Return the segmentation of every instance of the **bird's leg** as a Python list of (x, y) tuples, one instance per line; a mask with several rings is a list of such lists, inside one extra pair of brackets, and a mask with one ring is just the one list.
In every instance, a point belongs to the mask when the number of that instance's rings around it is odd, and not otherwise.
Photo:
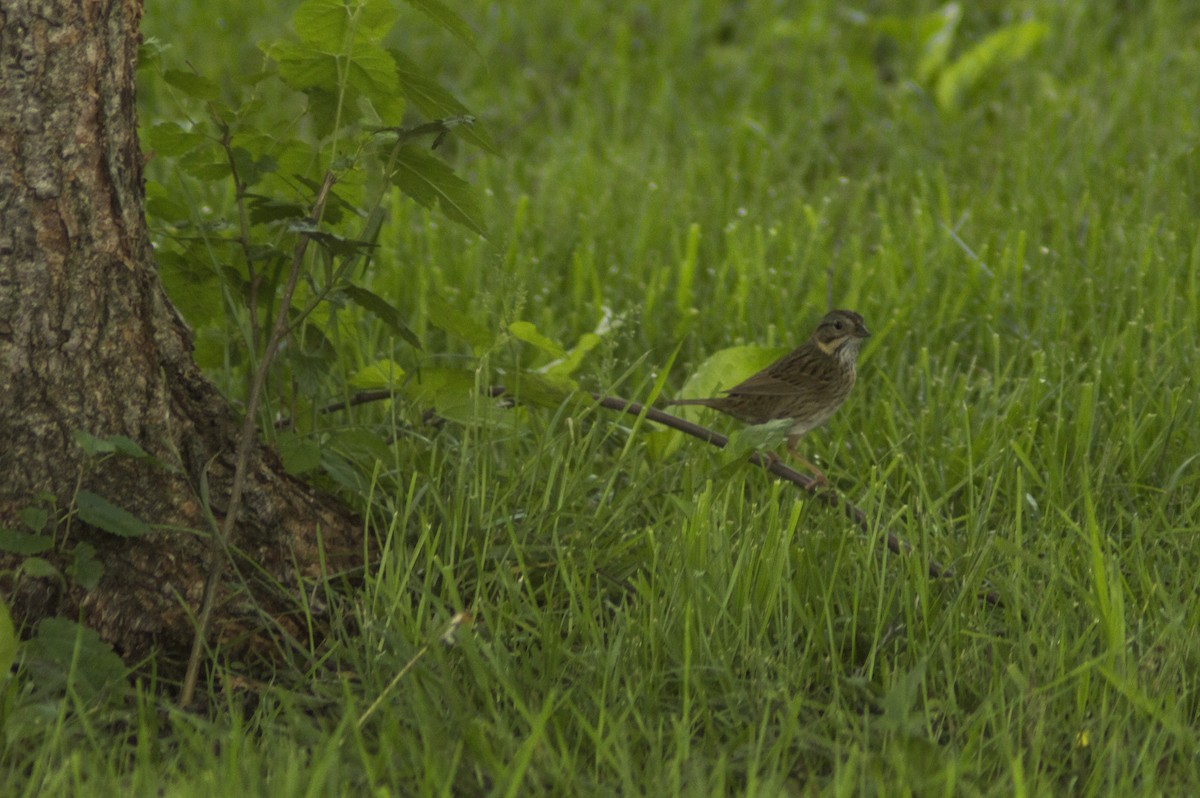
[(787, 450), (791, 456), (813, 474), (816, 484), (820, 486), (829, 485), (828, 480), (822, 471), (814, 464), (799, 453), (795, 447), (801, 436), (789, 436), (787, 440)]

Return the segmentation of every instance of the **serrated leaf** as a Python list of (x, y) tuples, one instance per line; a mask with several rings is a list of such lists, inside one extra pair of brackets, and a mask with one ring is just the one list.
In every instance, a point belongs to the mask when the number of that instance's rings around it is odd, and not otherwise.
[(0, 549), (11, 553), (25, 555), (41, 553), (51, 549), (54, 541), (51, 537), (45, 535), (28, 533), (0, 527)]
[(430, 323), (448, 333), (469, 343), (477, 354), (492, 347), (495, 341), (494, 333), (465, 312), (459, 310), (438, 294), (432, 292), (428, 298), (428, 319)]
[(45, 508), (34, 506), (22, 508), (19, 512), (19, 516), (26, 528), (35, 533), (41, 532), (45, 528), (49, 518), (49, 514)]
[(209, 142), (205, 136), (193, 129), (186, 129), (173, 122), (160, 122), (152, 126), (147, 132), (146, 139), (150, 147), (154, 149), (158, 154), (169, 156), (178, 156), (202, 146), (206, 146)]
[[(431, 78), (425, 75), (416, 64), (399, 50), (389, 50), (397, 66), (397, 74), (401, 91), (429, 118), (466, 117), (472, 116), (468, 108)], [(490, 137), (477, 123), (455, 127), (454, 134), (493, 154), (499, 153)]]
[(346, 76), (348, 85), (357, 89), (374, 102), (386, 106), (399, 90), (399, 81), (395, 63), (390, 54), (379, 45), (359, 45), (350, 59)]
[(375, 42), (381, 40), (393, 27), (399, 15), (388, 0), (308, 0), (298, 7), (292, 18), (292, 23), (300, 39), (311, 46), (338, 53), (349, 44), (356, 42)]
[(439, 0), (407, 0), (409, 4), (426, 14), (432, 20), (465, 44), (473, 51), (478, 52), (473, 31), (462, 18)]
[(72, 563), (69, 569), (71, 575), (79, 585), (90, 591), (95, 588), (103, 574), (103, 565), (95, 557), (95, 547), (86, 542), (80, 542), (74, 547)]
[(219, 86), (211, 79), (189, 72), (177, 70), (167, 70), (163, 75), (164, 81), (188, 95), (203, 100), (216, 100), (219, 95)]
[(526, 321), (516, 321), (509, 324), (508, 331), (517, 339), (534, 346), (550, 354), (556, 358), (562, 358), (566, 356), (567, 352), (561, 345), (541, 333), (533, 323)]
[(421, 349), (420, 341), (414, 332), (404, 323), (402, 315), (398, 309), (381, 297), (366, 289), (356, 285), (346, 285), (339, 290), (352, 301), (378, 318), (397, 334), (417, 350)]
[(56, 578), (61, 579), (61, 575), (58, 569), (51, 563), (43, 558), (34, 556), (30, 556), (21, 561), (20, 567), (22, 572), (34, 578)]
[(317, 442), (308, 437), (287, 433), (281, 433), (276, 441), (277, 446), (285, 468), (289, 474), (296, 476), (315, 470), (321, 463), (321, 447)]
[(89, 491), (81, 490), (76, 497), (76, 505), (80, 519), (91, 526), (121, 537), (138, 537), (149, 534), (152, 530), (147, 524), (128, 511)]
[(338, 85), (339, 75), (336, 56), (315, 51), (301, 43), (283, 41), (272, 44), (266, 51), (268, 56), (278, 64), (280, 76), (286, 84), (300, 90), (319, 88), (330, 91)]
[(397, 154), (396, 169), (392, 175), (392, 181), (401, 191), (427, 208), (437, 208), (449, 218), (465, 226), (481, 236), (486, 237), (486, 231), (482, 221), (482, 213), (477, 196), (468, 183), (457, 176), (449, 166), (439, 159), (413, 147), (402, 147)]
[(65, 618), (46, 618), (39, 622), (28, 644), (28, 656), (55, 666), (57, 679), (70, 680), (70, 685), (84, 702), (93, 701), (107, 688), (122, 686), (128, 670), (109, 644), (105, 643), (95, 631)]

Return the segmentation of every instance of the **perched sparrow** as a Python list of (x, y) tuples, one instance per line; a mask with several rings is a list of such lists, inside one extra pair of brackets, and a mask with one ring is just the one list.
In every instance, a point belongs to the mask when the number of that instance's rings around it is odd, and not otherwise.
[(789, 419), (793, 422), (788, 432), (788, 451), (812, 470), (821, 483), (827, 481), (819, 469), (800, 455), (795, 448), (800, 436), (826, 422), (849, 395), (856, 378), (856, 362), (863, 339), (871, 336), (860, 314), (847, 310), (833, 310), (823, 318), (809, 339), (796, 349), (729, 390), (721, 397), (677, 400), (665, 403), (669, 405), (699, 405), (711, 407), (753, 425), (779, 419)]

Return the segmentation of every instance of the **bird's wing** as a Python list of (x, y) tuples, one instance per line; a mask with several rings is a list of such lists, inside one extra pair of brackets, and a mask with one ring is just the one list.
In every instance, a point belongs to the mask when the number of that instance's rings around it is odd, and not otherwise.
[(748, 395), (767, 396), (794, 395), (818, 389), (822, 386), (833, 381), (835, 376), (822, 368), (814, 353), (801, 347), (728, 390), (728, 395)]

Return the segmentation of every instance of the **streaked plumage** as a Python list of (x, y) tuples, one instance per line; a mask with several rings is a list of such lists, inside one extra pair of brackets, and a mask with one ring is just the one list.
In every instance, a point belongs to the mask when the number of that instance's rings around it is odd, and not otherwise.
[(833, 310), (823, 318), (810, 338), (796, 349), (727, 391), (725, 396), (671, 401), (668, 405), (702, 405), (721, 411), (750, 424), (759, 424), (778, 419), (793, 419), (793, 424), (788, 433), (788, 449), (801, 460), (794, 447), (800, 436), (826, 422), (848, 396), (856, 380), (856, 362), (863, 340), (870, 335), (860, 314), (847, 310)]

